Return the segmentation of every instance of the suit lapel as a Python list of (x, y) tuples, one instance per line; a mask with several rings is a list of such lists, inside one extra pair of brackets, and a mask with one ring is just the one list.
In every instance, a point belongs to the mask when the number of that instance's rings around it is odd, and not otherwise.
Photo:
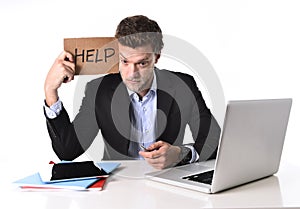
[(118, 146), (122, 153), (126, 153), (126, 155), (128, 154), (128, 150), (130, 137), (131, 130), (130, 113), (130, 101), (126, 87), (122, 81), (120, 81), (119, 85), (115, 86), (113, 84), (112, 88), (112, 92), (113, 96), (112, 95), (111, 110), (114, 124), (118, 131), (122, 136), (121, 140), (115, 143)]
[(161, 71), (157, 69), (155, 69), (156, 76), (157, 82), (157, 115), (156, 113), (157, 121), (157, 135), (156, 133), (157, 139), (163, 133), (166, 127), (167, 123), (167, 119), (171, 109), (171, 107), (174, 101), (175, 91), (175, 89), (170, 79), (172, 76), (170, 72), (166, 71)]

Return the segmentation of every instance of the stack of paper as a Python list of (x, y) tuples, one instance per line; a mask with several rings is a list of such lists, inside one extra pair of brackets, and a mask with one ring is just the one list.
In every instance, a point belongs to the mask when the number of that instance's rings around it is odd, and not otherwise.
[[(14, 184), (19, 186), (22, 190), (30, 190), (32, 191), (43, 190), (86, 190), (88, 191), (95, 190), (99, 191), (102, 190), (108, 175), (104, 176), (90, 177), (71, 179), (66, 179), (55, 181), (46, 181), (42, 179), (40, 173), (38, 172), (34, 174), (13, 182)], [(98, 167), (102, 169), (108, 174), (109, 174), (114, 170), (120, 165), (120, 163), (102, 162), (100, 163), (96, 163)]]

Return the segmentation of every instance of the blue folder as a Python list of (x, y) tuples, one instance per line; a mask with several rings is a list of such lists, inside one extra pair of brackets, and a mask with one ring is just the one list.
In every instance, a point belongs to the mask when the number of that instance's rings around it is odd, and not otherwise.
[[(39, 174), (38, 172), (34, 174), (18, 180), (12, 183), (21, 187), (41, 188), (58, 189), (65, 189), (80, 190), (84, 190), (94, 183), (99, 180), (99, 177), (89, 177), (77, 179), (69, 179), (61, 181), (52, 181), (54, 182), (48, 181), (46, 182), (41, 179), (40, 172)], [(107, 162), (100, 162), (96, 164), (107, 173), (110, 173), (117, 168), (120, 164), (121, 163)], [(67, 163), (73, 163), (71, 162), (64, 162)]]

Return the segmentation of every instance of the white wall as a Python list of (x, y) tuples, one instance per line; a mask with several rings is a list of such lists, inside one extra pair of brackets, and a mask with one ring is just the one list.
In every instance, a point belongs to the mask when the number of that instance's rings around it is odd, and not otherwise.
[[(213, 66), (222, 84), (226, 100), (235, 99), (250, 99), (292, 97), (294, 101), (284, 149), (283, 161), (287, 163), (299, 164), (298, 159), (299, 135), (297, 129), (300, 122), (299, 112), (300, 102), (300, 96), (297, 92), (300, 86), (297, 75), (300, 68), (300, 12), (300, 3), (296, 1), (283, 0), (279, 1), (270, 0), (248, 1), (241, 0), (221, 1), (192, 1), (198, 3), (188, 3), (188, 1), (133, 1), (104, 1), (94, 0), (77, 1), (73, 0), (25, 1), (20, 0), (4, 1), (0, 0), (0, 44), (1, 76), (0, 88), (1, 104), (1, 113), (0, 117), (1, 125), (0, 139), (1, 143), (0, 162), (35, 162), (37, 166), (56, 158), (53, 152), (47, 132), (42, 108), (44, 96), (43, 91), (43, 84), (47, 73), (54, 60), (63, 48), (63, 38), (105, 36), (113, 36), (117, 25), (121, 19), (127, 16), (138, 14), (143, 14), (158, 21), (164, 33), (178, 37), (190, 43), (196, 47), (206, 56)], [(60, 95), (71, 115), (73, 111), (73, 95), (77, 80), (72, 83), (61, 88)], [(23, 166), (24, 172), (30, 172), (37, 167)]]

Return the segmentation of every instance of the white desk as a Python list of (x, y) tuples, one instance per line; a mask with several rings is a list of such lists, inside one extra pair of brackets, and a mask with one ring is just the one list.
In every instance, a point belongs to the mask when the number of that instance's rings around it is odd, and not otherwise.
[(74, 191), (66, 192), (24, 192), (11, 188), (1, 194), (0, 208), (28, 208), (32, 209), (36, 208), (41, 209), (78, 208), (82, 209), (95, 208), (120, 208), (124, 209), (128, 208), (132, 209), (155, 208), (213, 208), (264, 208), (269, 207), (273, 208), (290, 207), (300, 207), (300, 197), (299, 193), (300, 183), (300, 167), (288, 165), (282, 165), (279, 172), (275, 175), (262, 180), (251, 183), (213, 195), (198, 192), (160, 183), (145, 179), (143, 173), (154, 170), (143, 161), (121, 161), (121, 165), (114, 175), (110, 176), (103, 191), (97, 192), (78, 192)]

